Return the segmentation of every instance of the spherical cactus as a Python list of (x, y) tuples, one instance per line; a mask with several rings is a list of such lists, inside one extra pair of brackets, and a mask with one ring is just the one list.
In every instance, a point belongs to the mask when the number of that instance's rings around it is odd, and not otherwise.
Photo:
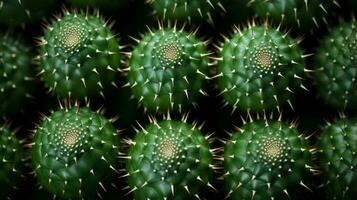
[(62, 198), (81, 199), (93, 198), (96, 194), (101, 197), (100, 193), (106, 190), (107, 184), (111, 183), (115, 177), (119, 144), (117, 132), (109, 121), (100, 114), (92, 111), (88, 108), (72, 108), (70, 109), (62, 109), (45, 118), (35, 131), (32, 152), (33, 166), (38, 180), (43, 187), (58, 197)]
[(169, 110), (181, 110), (182, 107), (186, 107), (195, 102), (199, 93), (206, 94), (203, 90), (205, 79), (209, 79), (206, 75), (209, 70), (209, 65), (208, 54), (206, 50), (205, 43), (196, 38), (193, 33), (189, 34), (182, 30), (176, 30), (176, 28), (162, 28), (155, 32), (151, 32), (146, 34), (131, 53), (129, 70), (128, 75), (128, 84), (132, 89), (134, 95), (145, 108), (150, 111), (156, 111), (165, 112)]
[(282, 23), (287, 25), (288, 27), (295, 26), (303, 30), (307, 31), (311, 29), (320, 27), (322, 23), (327, 23), (328, 12), (332, 12), (331, 11), (333, 7), (338, 5), (337, 0), (268, 0), (251, 0), (248, 5), (252, 6), (257, 15), (261, 17), (268, 17), (272, 21), (278, 24)]
[(213, 157), (210, 151), (208, 142), (198, 129), (191, 125), (183, 122), (166, 120), (159, 123), (155, 122), (137, 134), (132, 142), (127, 158), (129, 159), (126, 167), (129, 186), (134, 194), (134, 198), (138, 200), (145, 199), (187, 199), (200, 198), (204, 189), (208, 186), (213, 187), (209, 182), (212, 177)]
[(98, 8), (102, 10), (103, 11), (111, 12), (111, 13), (116, 11), (122, 6), (127, 3), (128, 3), (128, 0), (114, 0), (116, 1), (110, 0), (67, 0), (67, 2), (73, 6), (81, 8), (88, 8), (86, 7), (94, 8)]
[(228, 104), (233, 105), (234, 112), (237, 108), (244, 111), (259, 111), (277, 108), (281, 105), (287, 102), (292, 106), (291, 101), (293, 94), (301, 88), (307, 89), (302, 85), (302, 79), (304, 75), (304, 56), (298, 45), (298, 41), (291, 39), (288, 35), (267, 26), (254, 26), (254, 25), (242, 30), (238, 30), (232, 39), (227, 39), (220, 50), (220, 56), (218, 59), (218, 70), (217, 74), (220, 93)]
[(35, 23), (39, 22), (42, 18), (48, 15), (55, 9), (59, 2), (60, 1), (54, 0), (0, 0), (0, 23), (5, 24), (11, 26), (18, 26)]
[(224, 175), (225, 187), (227, 191), (227, 198), (236, 199), (298, 199), (288, 193), (295, 190), (300, 185), (302, 189), (309, 189), (305, 182), (310, 174), (311, 162), (311, 154), (305, 137), (299, 134), (293, 125), (289, 125), (278, 121), (255, 121), (244, 125), (238, 132), (232, 134), (232, 138), (225, 144), (223, 156)]
[(357, 70), (355, 66), (357, 65), (357, 23), (354, 21), (350, 23), (345, 23), (331, 30), (330, 34), (322, 42), (315, 56), (315, 64), (316, 72), (314, 78), (320, 96), (330, 105), (336, 108), (343, 109), (357, 108), (357, 84), (356, 80), (357, 76)]
[(321, 166), (323, 187), (325, 191), (327, 199), (339, 199), (350, 200), (355, 199), (357, 192), (357, 159), (356, 155), (357, 149), (357, 119), (349, 119), (343, 118), (327, 126), (320, 137), (319, 144), (320, 152), (318, 156), (319, 160), (319, 166)]
[(0, 114), (15, 114), (24, 108), (27, 99), (26, 98), (31, 96), (34, 84), (33, 78), (35, 75), (35, 70), (32, 61), (33, 57), (32, 56), (31, 48), (22, 42), (23, 41), (18, 40), (7, 34), (5, 35), (1, 34), (0, 37), (0, 82)]
[(69, 97), (73, 96), (77, 98), (81, 98), (89, 96), (95, 96), (102, 93), (103, 87), (113, 84), (120, 62), (120, 57), (119, 46), (117, 40), (107, 25), (98, 15), (94, 16), (86, 14), (72, 13), (66, 12), (62, 18), (58, 18), (52, 25), (48, 26), (44, 36), (41, 41), (41, 46), (40, 60), (42, 69), (41, 73), (44, 80), (48, 87), (58, 95), (62, 97)]
[(23, 151), (21, 146), (21, 142), (16, 138), (15, 134), (5, 127), (1, 125), (0, 130), (0, 199), (9, 199), (15, 193), (14, 189), (18, 189), (18, 187), (23, 175), (24, 165), (23, 159), (24, 159)]

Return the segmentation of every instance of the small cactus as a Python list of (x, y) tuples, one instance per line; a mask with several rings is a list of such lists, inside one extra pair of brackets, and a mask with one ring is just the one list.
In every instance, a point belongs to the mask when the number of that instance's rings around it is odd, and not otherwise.
[(311, 190), (305, 184), (310, 174), (311, 162), (311, 156), (310, 149), (304, 136), (299, 134), (294, 125), (289, 125), (279, 121), (270, 120), (266, 121), (261, 120), (244, 124), (238, 131), (232, 134), (232, 138), (225, 143), (223, 156), (224, 176), (225, 186), (227, 193), (227, 198), (234, 199), (299, 199), (289, 194), (289, 191), (296, 191), (297, 186), (301, 185), (301, 189), (305, 188)]
[(48, 26), (44, 36), (41, 40), (41, 47), (40, 60), (42, 69), (41, 73), (43, 79), (49, 88), (61, 97), (70, 97), (81, 98), (91, 96), (95, 96), (99, 94), (103, 95), (102, 89), (113, 83), (120, 63), (120, 55), (119, 46), (117, 40), (110, 30), (110, 27), (97, 15), (92, 15), (66, 12), (62, 18), (58, 18), (53, 24)]
[(275, 108), (279, 108), (280, 105), (289, 103), (292, 108), (291, 100), (294, 94), (300, 88), (306, 89), (302, 81), (304, 74), (305, 56), (298, 45), (299, 42), (289, 37), (287, 33), (283, 33), (266, 25), (257, 26), (253, 24), (243, 30), (237, 30), (232, 39), (226, 39), (220, 50), (218, 61), (218, 69), (217, 74), (219, 90), (225, 101), (233, 107), (232, 114), (237, 108), (244, 111), (256, 111), (269, 110)]
[(132, 52), (130, 58), (130, 65), (128, 73), (128, 84), (132, 89), (134, 95), (145, 108), (150, 111), (163, 112), (170, 110), (177, 110), (181, 111), (182, 108), (195, 103), (199, 93), (206, 94), (203, 90), (205, 79), (208, 79), (207, 74), (209, 70), (209, 62), (208, 57), (209, 53), (207, 53), (205, 43), (196, 38), (194, 33), (188, 33), (182, 30), (177, 30), (175, 26), (174, 28), (161, 28), (157, 31), (148, 33), (138, 42), (138, 44)]
[(127, 172), (126, 176), (131, 190), (136, 200), (153, 199), (187, 199), (200, 198), (204, 189), (208, 187), (213, 187), (210, 183), (213, 173), (213, 156), (209, 148), (209, 144), (207, 140), (196, 127), (184, 122), (169, 120), (159, 122), (153, 121), (147, 128), (140, 131), (130, 143), (131, 145), (127, 158), (129, 159), (126, 168)]
[(325, 191), (325, 197), (328, 199), (338, 199), (351, 200), (356, 198), (357, 192), (357, 159), (356, 155), (357, 149), (357, 119), (351, 118), (350, 119), (342, 118), (333, 123), (328, 125), (323, 131), (319, 141), (319, 146), (320, 152), (318, 156), (319, 160), (319, 166), (321, 167), (322, 175), (322, 186)]
[(42, 123), (37, 128), (34, 135), (32, 153), (33, 165), (38, 180), (42, 186), (56, 196), (61, 198), (80, 199), (94, 198), (96, 194), (101, 198), (101, 192), (106, 191), (106, 185), (113, 181), (113, 176), (115, 176), (119, 144), (117, 133), (112, 124), (100, 114), (92, 111), (88, 108), (74, 108), (66, 109), (62, 108), (44, 119)]

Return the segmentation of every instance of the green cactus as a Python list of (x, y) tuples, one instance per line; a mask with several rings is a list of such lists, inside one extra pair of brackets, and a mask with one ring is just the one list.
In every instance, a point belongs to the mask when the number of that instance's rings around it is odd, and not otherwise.
[(130, 187), (135, 199), (139, 200), (144, 199), (178, 199), (189, 199), (200, 198), (204, 189), (208, 186), (213, 188), (209, 181), (211, 180), (213, 173), (213, 156), (209, 148), (209, 144), (207, 140), (196, 127), (184, 122), (166, 120), (158, 123), (155, 121), (136, 135), (131, 144), (127, 158), (129, 159), (126, 168), (127, 172), (126, 176)]
[(24, 156), (20, 141), (16, 138), (15, 134), (9, 130), (6, 126), (1, 126), (0, 129), (0, 199), (9, 199), (14, 194), (14, 190), (18, 189), (19, 184), (23, 178), (24, 164), (23, 160)]
[(91, 96), (95, 96), (102, 93), (103, 88), (113, 84), (120, 64), (120, 55), (119, 46), (117, 40), (110, 30), (106, 23), (97, 15), (92, 15), (77, 13), (72, 13), (66, 12), (62, 18), (58, 18), (52, 25), (48, 26), (44, 36), (41, 40), (41, 46), (40, 60), (42, 69), (41, 73), (44, 80), (48, 87), (58, 95), (62, 97), (69, 97), (73, 96), (77, 98), (81, 98)]
[(217, 75), (220, 92), (227, 104), (233, 105), (233, 113), (237, 108), (244, 111), (256, 111), (269, 110), (278, 107), (288, 102), (292, 108), (291, 100), (295, 92), (301, 88), (306, 89), (302, 83), (302, 79), (304, 75), (304, 58), (308, 55), (303, 55), (297, 41), (290, 38), (287, 33), (285, 34), (276, 29), (271, 28), (267, 25), (263, 26), (257, 26), (253, 25), (243, 30), (238, 30), (231, 40), (226, 38), (225, 42), (220, 50), (220, 57), (218, 58), (218, 68)]
[(327, 23), (328, 12), (331, 12), (335, 6), (339, 5), (336, 0), (268, 0), (249, 0), (248, 6), (249, 4), (259, 17), (266, 17), (270, 20), (277, 24), (283, 23), (289, 27), (294, 26), (305, 31), (312, 30), (314, 28), (318, 28), (323, 24)]
[(356, 155), (357, 149), (357, 119), (353, 118), (350, 119), (342, 118), (326, 127), (322, 133), (319, 143), (320, 152), (318, 156), (320, 162), (319, 163), (322, 172), (322, 185), (325, 190), (325, 195), (327, 199), (339, 199), (350, 200), (355, 199), (357, 192), (357, 159)]
[(100, 9), (103, 11), (114, 12), (116, 11), (125, 4), (128, 3), (128, 0), (87, 0), (67, 0), (67, 2), (73, 6), (81, 8), (85, 8), (88, 7)]
[(224, 11), (225, 11), (224, 7), (219, 0), (174, 0), (176, 1), (168, 0), (147, 0), (152, 6), (156, 13), (164, 18), (179, 20), (200, 21), (198, 20), (207, 19), (211, 23), (213, 23), (211, 12), (219, 8)]
[(354, 21), (349, 23), (344, 23), (332, 29), (330, 33), (322, 42), (315, 56), (315, 64), (316, 72), (314, 78), (320, 96), (331, 106), (340, 109), (353, 109), (357, 108), (357, 84), (356, 80), (357, 76), (357, 71), (356, 67), (357, 63), (357, 23)]
[(300, 184), (302, 190), (305, 188), (310, 190), (305, 183), (309, 176), (312, 169), (311, 164), (311, 153), (305, 137), (299, 134), (294, 125), (290, 125), (279, 121), (266, 121), (260, 120), (253, 122), (247, 123), (237, 132), (232, 134), (232, 138), (225, 143), (223, 158), (225, 188), (228, 192), (226, 197), (233, 199), (297, 199), (288, 191), (295, 191)]
[(115, 177), (119, 144), (117, 132), (109, 121), (100, 114), (92, 111), (88, 108), (72, 108), (68, 109), (62, 109), (45, 118), (35, 131), (32, 152), (33, 166), (38, 180), (43, 187), (58, 197), (62, 198), (81, 199), (93, 198), (96, 194), (101, 198), (101, 192), (106, 191), (106, 187)]
[(206, 50), (205, 43), (196, 38), (193, 33), (188, 33), (182, 30), (176, 30), (176, 28), (160, 28), (159, 31), (147, 33), (141, 40), (132, 52), (130, 59), (130, 65), (128, 75), (128, 82), (127, 86), (131, 87), (134, 95), (145, 108), (150, 111), (154, 111), (165, 112), (169, 110), (180, 110), (190, 104), (195, 104), (199, 93), (206, 94), (203, 90), (205, 81), (208, 77), (206, 75), (209, 70), (209, 65), (208, 54)]
[(0, 114), (15, 114), (22, 110), (27, 101), (26, 101), (28, 97), (30, 97), (34, 87), (34, 83), (33, 79), (35, 75), (35, 71), (34, 66), (32, 63), (33, 55), (30, 47), (25, 44), (21, 41), (16, 39), (8, 34), (0, 34), (0, 75)]
[(0, 0), (0, 23), (5, 24), (11, 26), (19, 26), (23, 25), (36, 23), (40, 21), (44, 17), (49, 15), (55, 9), (59, 2), (58, 0)]

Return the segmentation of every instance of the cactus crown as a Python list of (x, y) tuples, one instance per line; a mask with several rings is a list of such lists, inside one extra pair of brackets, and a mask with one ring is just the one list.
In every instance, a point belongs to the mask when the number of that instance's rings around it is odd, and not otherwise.
[[(55, 33), (54, 37), (55, 37), (56, 46), (58, 46), (64, 49), (66, 53), (73, 54), (74, 54), (74, 51), (78, 48), (82, 48), (86, 46), (86, 42), (89, 37), (89, 34), (87, 29), (85, 29), (85, 28), (80, 21), (75, 22), (77, 21), (71, 22), (73, 21), (67, 21), (61, 26), (59, 31)], [(73, 20), (77, 20), (75, 17)]]

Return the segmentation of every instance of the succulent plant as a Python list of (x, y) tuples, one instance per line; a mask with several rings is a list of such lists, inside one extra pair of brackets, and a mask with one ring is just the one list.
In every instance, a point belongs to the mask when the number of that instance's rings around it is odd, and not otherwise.
[(48, 15), (55, 9), (59, 2), (60, 1), (54, 0), (0, 0), (0, 23), (5, 24), (11, 26), (19, 26), (23, 25), (36, 23), (40, 21), (44, 17)]
[(23, 177), (23, 173), (24, 169), (23, 165), (24, 157), (23, 151), (21, 145), (21, 141), (18, 140), (13, 132), (12, 132), (5, 126), (1, 126), (0, 129), (0, 199), (9, 199), (15, 192), (14, 190), (18, 189), (18, 187)]
[(298, 199), (294, 196), (289, 194), (289, 191), (294, 191), (299, 185), (310, 190), (306, 184), (311, 170), (311, 153), (305, 137), (298, 132), (293, 124), (291, 125), (279, 121), (267, 120), (268, 121), (260, 120), (244, 124), (237, 132), (233, 133), (230, 140), (225, 143), (223, 156), (224, 176), (225, 188), (227, 192), (227, 198), (236, 199)]
[(126, 174), (129, 185), (135, 199), (139, 200), (144, 199), (191, 199), (196, 198), (200, 199), (205, 188), (210, 187), (214, 188), (210, 183), (213, 173), (213, 156), (210, 151), (208, 141), (196, 127), (184, 122), (169, 120), (165, 120), (160, 122), (153, 121), (148, 127), (137, 133), (131, 144), (127, 158), (129, 159), (127, 163)]
[(132, 52), (130, 58), (130, 66), (128, 70), (128, 82), (127, 86), (131, 87), (134, 95), (145, 108), (150, 111), (154, 111), (165, 112), (169, 110), (180, 110), (190, 104), (194, 104), (199, 93), (205, 94), (204, 89), (205, 79), (208, 79), (207, 74), (209, 70), (209, 62), (208, 57), (209, 53), (206, 50), (205, 42), (201, 41), (195, 37), (194, 33), (188, 33), (182, 30), (177, 30), (176, 27), (172, 28), (160, 28), (160, 29), (154, 32), (150, 32), (144, 35)]
[(9, 34), (0, 34), (0, 75), (0, 112), (2, 115), (7, 114), (15, 114), (22, 110), (26, 103), (26, 99), (31, 96), (32, 90), (33, 92), (34, 83), (33, 79), (35, 75), (35, 69), (33, 63), (32, 64), (33, 55), (30, 47), (22, 41), (15, 38)]
[(61, 97), (73, 97), (80, 98), (102, 94), (103, 88), (113, 84), (116, 76), (116, 72), (119, 67), (121, 57), (117, 40), (110, 30), (110, 26), (97, 15), (92, 15), (66, 12), (62, 18), (58, 18), (53, 24), (48, 26), (44, 36), (41, 40), (41, 47), (40, 60), (42, 69), (41, 73), (44, 81), (49, 88)]
[(79, 7), (80, 8), (84, 8), (88, 7), (93, 8), (100, 9), (103, 11), (107, 11), (112, 13), (116, 11), (122, 6), (127, 3), (128, 3), (128, 0), (86, 0), (67, 0), (67, 2), (73, 6)]
[(274, 29), (267, 25), (255, 25), (253, 24), (243, 30), (237, 30), (232, 39), (226, 39), (220, 50), (218, 61), (218, 67), (217, 71), (218, 85), (220, 92), (227, 104), (233, 106), (233, 113), (237, 108), (244, 111), (256, 111), (269, 110), (280, 106), (288, 102), (292, 108), (291, 101), (293, 97), (294, 93), (298, 92), (300, 88), (307, 89), (303, 84), (304, 70), (305, 63), (304, 58), (308, 55), (303, 55), (302, 51), (298, 45), (299, 41), (294, 40), (286, 33), (279, 32), (279, 29)]
[(336, 108), (343, 109), (357, 108), (357, 84), (356, 80), (357, 76), (357, 71), (356, 67), (357, 63), (357, 23), (354, 21), (348, 23), (344, 23), (332, 29), (329, 35), (323, 39), (315, 57), (315, 64), (316, 72), (314, 78), (319, 95), (330, 105)]
[(46, 117), (43, 121), (37, 128), (34, 135), (32, 152), (33, 166), (38, 180), (43, 187), (59, 198), (81, 199), (94, 198), (96, 194), (97, 196), (101, 197), (101, 193), (107, 191), (106, 187), (115, 178), (119, 143), (119, 139), (117, 132), (109, 121), (99, 113), (94, 112), (84, 106), (83, 108), (63, 108)]
[(355, 199), (357, 192), (357, 159), (356, 155), (357, 149), (357, 119), (353, 118), (342, 118), (333, 123), (328, 125), (323, 131), (319, 141), (320, 152), (318, 156), (320, 162), (319, 163), (322, 173), (322, 185), (325, 190), (325, 197), (328, 199), (339, 199), (350, 200)]

